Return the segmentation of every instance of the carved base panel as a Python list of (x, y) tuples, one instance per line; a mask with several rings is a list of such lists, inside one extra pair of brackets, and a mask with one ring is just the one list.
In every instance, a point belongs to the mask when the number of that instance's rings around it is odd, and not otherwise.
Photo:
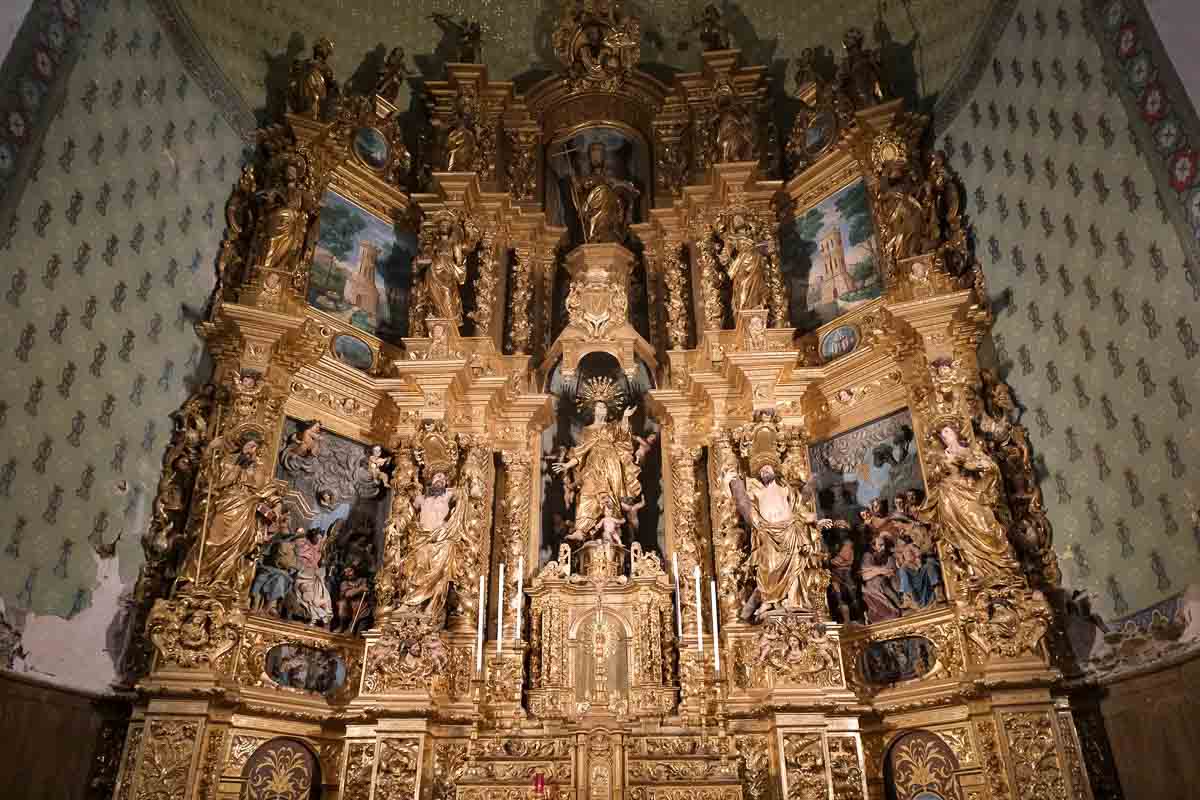
[(228, 707), (203, 702), (158, 700), (150, 708), (135, 714), (125, 745), (114, 800), (168, 797), (181, 800), (216, 800), (220, 798), (288, 798), (305, 799), (318, 787), (337, 787), (341, 779), (345, 743), (318, 724), (276, 716), (262, 717), (244, 714), (231, 714)]
[(723, 717), (718, 701), (704, 725), (689, 725), (679, 716), (664, 715), (660, 724), (603, 725), (585, 717), (565, 728), (525, 721), (503, 727), (493, 722), (394, 716), (340, 726), (330, 720), (260, 705), (248, 698), (235, 705), (210, 700), (156, 699), (134, 716), (127, 737), (114, 800), (167, 797), (197, 800), (268, 797), (254, 787), (289, 786), (288, 791), (338, 787), (342, 800), (425, 797), (434, 800), (526, 798), (539, 782), (559, 800), (677, 799), (762, 800), (809, 798), (824, 800), (913, 800), (926, 791), (951, 800), (1092, 800), (1072, 713), (1067, 704), (1042, 690), (1024, 689), (961, 696), (861, 719), (848, 703), (835, 710), (810, 708)]
[(863, 732), (866, 777), (872, 799), (885, 796), (885, 774), (891, 782), (891, 794), (899, 800), (910, 800), (927, 791), (948, 798), (1014, 800), (1091, 800), (1093, 796), (1084, 769), (1072, 713), (1063, 702), (1053, 702), (1044, 696), (1036, 703), (1030, 692), (1023, 697), (990, 696), (959, 704), (947, 703), (913, 712), (886, 716), (880, 727)]
[(778, 764), (783, 794), (787, 798), (819, 798), (865, 800), (867, 788), (866, 756), (857, 720), (844, 718), (823, 718), (818, 715), (786, 715), (778, 720)]

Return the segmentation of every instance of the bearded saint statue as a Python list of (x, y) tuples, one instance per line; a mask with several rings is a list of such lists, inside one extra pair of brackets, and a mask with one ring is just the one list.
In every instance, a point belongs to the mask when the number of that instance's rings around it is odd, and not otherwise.
[(317, 222), (310, 225), (310, 201), (301, 183), (302, 165), (293, 162), (284, 165), (281, 177), (282, 187), (266, 189), (258, 195), (261, 211), (261, 221), (255, 244), (254, 266), (264, 272), (293, 272), (305, 258), (304, 254), (315, 244), (319, 229)]
[(588, 158), (589, 172), (584, 175), (573, 175), (571, 185), (572, 199), (580, 219), (585, 243), (621, 242), (625, 239), (631, 212), (632, 201), (640, 193), (633, 183), (619, 179), (609, 174), (604, 143), (594, 141), (588, 148)]
[(729, 488), (741, 518), (751, 531), (751, 552), (749, 562), (755, 574), (760, 605), (755, 613), (756, 618), (776, 609), (817, 611), (824, 601), (829, 575), (823, 564), (825, 555), (821, 530), (846, 524), (819, 518), (804, 496), (803, 487), (791, 487), (780, 476), (781, 467), (773, 429), (767, 424), (759, 424), (754, 431), (750, 464), (751, 477), (744, 480), (732, 469), (721, 476), (721, 484)]
[(723, 240), (723, 247), (717, 258), (728, 273), (732, 289), (732, 307), (735, 315), (740, 312), (765, 307), (767, 296), (766, 274), (767, 270), (767, 260), (762, 250), (763, 244), (754, 237), (754, 226), (743, 216), (737, 213), (728, 225), (719, 230)]
[(423, 613), (439, 623), (445, 618), (450, 587), (463, 573), (473, 542), (469, 540), (468, 514), (473, 500), (482, 497), (485, 489), (480, 478), (464, 466), (463, 482), (465, 489), (450, 486), (449, 475), (453, 467), (453, 459), (445, 447), (427, 444), (424, 464), (428, 482), (422, 492), (414, 497), (412, 505), (417, 515), (411, 530), (410, 556), (404, 570), (407, 577), (406, 593), (400, 604), (402, 608)]
[[(254, 548), (268, 539), (270, 529), (284, 518), (281, 492), (277, 481), (260, 477), (262, 460), (259, 454), (260, 438), (251, 432), (242, 437), (240, 444), (209, 469), (208, 484), (198, 489), (200, 499), (197, 505), (199, 518), (206, 521), (187, 556), (178, 578), (179, 582), (227, 590), (240, 596), (247, 591), (255, 570), (255, 561), (248, 557)], [(227, 443), (219, 436), (209, 446), (209, 452), (220, 453)]]
[(426, 275), (426, 291), (435, 317), (451, 320), (455, 325), (461, 325), (463, 312), (460, 289), (467, 276), (466, 260), (469, 248), (461, 226), (448, 216), (437, 220), (432, 256)]

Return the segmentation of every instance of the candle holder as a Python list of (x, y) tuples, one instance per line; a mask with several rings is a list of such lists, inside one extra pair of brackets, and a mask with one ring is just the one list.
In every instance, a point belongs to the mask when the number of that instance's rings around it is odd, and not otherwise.
[(483, 719), (483, 708), (485, 696), (484, 677), (482, 673), (477, 672), (471, 681), (471, 685), (470, 696), (473, 708), (473, 715), (477, 723)]

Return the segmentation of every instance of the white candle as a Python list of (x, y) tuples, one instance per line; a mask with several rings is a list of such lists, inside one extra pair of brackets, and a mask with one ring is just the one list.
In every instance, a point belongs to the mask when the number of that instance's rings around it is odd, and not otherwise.
[(681, 620), (679, 572), (677, 553), (672, 556), (673, 565), (674, 585), (675, 595), (674, 599), (675, 603), (675, 613), (677, 628), (677, 641), (682, 642), (682, 625)]
[(478, 623), (477, 628), (476, 659), (476, 672), (482, 673), (483, 643), (485, 616), (484, 594), (485, 592), (485, 577), (481, 575), (479, 581), (479, 594), (477, 616)]
[(521, 636), (523, 601), (523, 566), (524, 560), (522, 555), (519, 560), (518, 571), (516, 603), (515, 640), (520, 642)]
[(505, 579), (505, 563), (501, 562), (499, 568), (499, 581), (497, 615), (497, 632), (496, 651), (498, 655), (502, 652), (503, 634), (504, 601)]
[(711, 608), (713, 624), (713, 647), (716, 673), (719, 675), (720, 671), (720, 654), (719, 621), (716, 582), (714, 578), (710, 583), (710, 588)]
[(700, 652), (702, 655), (704, 651), (703, 632), (703, 612), (700, 569), (697, 564), (693, 570), (695, 589), (695, 600), (697, 623), (697, 644)]

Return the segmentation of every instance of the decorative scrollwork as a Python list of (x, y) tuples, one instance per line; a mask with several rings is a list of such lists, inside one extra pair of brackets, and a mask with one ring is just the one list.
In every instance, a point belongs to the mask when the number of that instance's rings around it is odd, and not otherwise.
[(229, 611), (224, 602), (214, 598), (181, 593), (174, 600), (160, 600), (155, 603), (147, 622), (148, 635), (163, 660), (186, 668), (209, 667), (219, 669), (222, 663), (222, 657), (229, 653), (239, 640), (243, 619), (240, 611)]
[(141, 758), (133, 787), (132, 800), (175, 800), (186, 795), (189, 787), (189, 780), (196, 742), (200, 729), (200, 721), (170, 720), (152, 720), (147, 723), (141, 751)]
[(381, 637), (367, 649), (363, 688), (369, 694), (382, 694), (390, 691), (428, 688), (432, 694), (449, 694), (448, 669), (450, 665), (449, 651), (432, 622), (424, 617), (406, 615), (384, 625)]
[(822, 626), (799, 616), (790, 614), (770, 615), (756, 641), (759, 663), (772, 669), (777, 684), (831, 687), (843, 685), (839, 650), (832, 640), (828, 639)]
[(625, 13), (620, 2), (611, 3), (605, 0), (563, 0), (559, 24), (552, 36), (555, 54), (567, 69), (567, 79), (575, 91), (587, 90), (613, 92), (620, 88), (632, 74), (640, 58), (641, 28), (639, 19)]

